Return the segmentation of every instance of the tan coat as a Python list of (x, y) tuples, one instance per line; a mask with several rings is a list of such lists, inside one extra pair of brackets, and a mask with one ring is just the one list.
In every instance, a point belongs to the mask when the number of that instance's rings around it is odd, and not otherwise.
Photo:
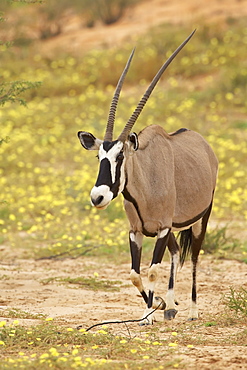
[(125, 208), (133, 231), (142, 231), (143, 227), (148, 233), (156, 235), (159, 229), (170, 228), (175, 224), (182, 224), (194, 219), (208, 208), (212, 200), (216, 182), (218, 162), (216, 157), (210, 146), (201, 135), (193, 131), (188, 130), (177, 134), (167, 134), (162, 127), (155, 125), (147, 127), (139, 133), (138, 137), (139, 143), (139, 147), (137, 151), (126, 160), (127, 189), (131, 196), (136, 200), (143, 223), (141, 221), (133, 204), (125, 200)]

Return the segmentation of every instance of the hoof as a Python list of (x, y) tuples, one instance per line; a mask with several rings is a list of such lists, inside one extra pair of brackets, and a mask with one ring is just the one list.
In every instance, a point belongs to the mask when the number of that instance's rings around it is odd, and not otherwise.
[(154, 296), (152, 308), (154, 309), (165, 310), (166, 306), (166, 304), (164, 300), (160, 297), (156, 296), (155, 298)]
[(141, 321), (139, 323), (140, 326), (148, 325), (152, 325), (154, 321), (153, 308), (146, 308), (142, 317)]
[(188, 318), (187, 322), (188, 321), (195, 321), (199, 319), (195, 317), (193, 317), (195, 318), (191, 317), (193, 318)]
[(175, 309), (168, 309), (170, 310), (165, 310), (164, 313), (164, 317), (166, 320), (170, 320), (174, 319), (178, 311)]
[(139, 326), (142, 326), (153, 325), (153, 321), (150, 321), (147, 319), (143, 320), (139, 323)]

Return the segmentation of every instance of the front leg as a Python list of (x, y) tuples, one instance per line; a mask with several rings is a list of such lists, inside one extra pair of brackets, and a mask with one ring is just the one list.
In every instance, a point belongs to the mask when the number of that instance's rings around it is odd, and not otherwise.
[(148, 301), (148, 298), (143, 286), (142, 280), (140, 274), (140, 266), (141, 256), (142, 246), (143, 234), (139, 232), (136, 232), (130, 231), (129, 235), (129, 239), (131, 256), (132, 263), (131, 268), (130, 278), (132, 282), (133, 285), (137, 287), (143, 298), (147, 305)]
[[(150, 268), (148, 274), (149, 286), (149, 290), (147, 306), (146, 310), (144, 311), (143, 320), (141, 323), (143, 325), (147, 325), (152, 324), (154, 319), (153, 314), (149, 313), (153, 311), (153, 302), (155, 286), (158, 279), (158, 273), (159, 267), (163, 257), (168, 240), (170, 232), (170, 228), (165, 228), (158, 233), (158, 235), (153, 254), (153, 256)], [(151, 314), (148, 316), (145, 320), (145, 317), (149, 314)], [(163, 304), (163, 309), (165, 308)]]
[[(132, 263), (130, 277), (131, 280), (133, 285), (136, 286), (143, 298), (146, 304), (148, 305), (148, 297), (143, 285), (142, 280), (140, 274), (140, 266), (142, 246), (143, 234), (139, 232), (136, 232), (130, 231), (129, 238), (131, 255)], [(165, 309), (165, 304), (164, 300), (160, 297), (154, 297), (154, 299), (152, 303), (152, 310), (156, 308), (163, 310)], [(144, 317), (148, 314), (149, 313), (147, 313)]]

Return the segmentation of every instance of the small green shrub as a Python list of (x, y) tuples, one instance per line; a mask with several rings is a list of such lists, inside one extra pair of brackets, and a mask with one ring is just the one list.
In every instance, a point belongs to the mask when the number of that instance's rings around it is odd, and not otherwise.
[(240, 313), (244, 315), (245, 316), (247, 316), (247, 289), (246, 289), (242, 287), (237, 290), (236, 290), (232, 287), (230, 287), (230, 292), (225, 295), (223, 299), (224, 304), (231, 310), (234, 310), (237, 314)]
[(210, 231), (210, 230), (206, 233), (205, 240), (204, 239), (203, 249), (205, 253), (212, 254), (216, 252), (220, 252), (220, 254), (224, 255), (229, 251), (231, 252), (238, 246), (239, 242), (238, 240), (232, 237), (227, 235), (227, 226), (221, 227), (223, 228), (218, 227)]

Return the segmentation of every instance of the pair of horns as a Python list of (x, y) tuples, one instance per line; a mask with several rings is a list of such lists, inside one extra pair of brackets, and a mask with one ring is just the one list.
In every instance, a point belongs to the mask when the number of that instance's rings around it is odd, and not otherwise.
[[(194, 34), (196, 30), (194, 30), (185, 40), (173, 53), (163, 65), (157, 73), (153, 79), (133, 113), (126, 124), (121, 134), (119, 135), (118, 140), (124, 142), (127, 138), (131, 130), (139, 116), (154, 88), (162, 75), (172, 61), (181, 50), (188, 42)], [(112, 141), (113, 135), (113, 131), (117, 106), (122, 86), (132, 60), (135, 50), (134, 48), (128, 60), (121, 76), (118, 82), (112, 101), (110, 108), (107, 125), (104, 141)]]

